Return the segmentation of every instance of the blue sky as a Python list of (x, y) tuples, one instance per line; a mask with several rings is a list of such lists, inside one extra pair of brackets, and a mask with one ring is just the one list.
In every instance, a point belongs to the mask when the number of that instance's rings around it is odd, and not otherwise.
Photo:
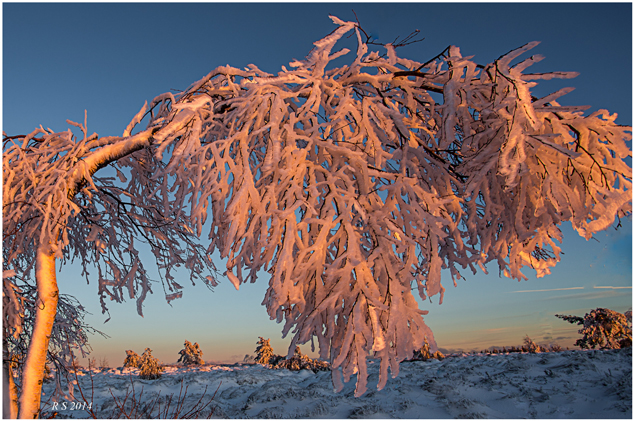
[[(171, 89), (184, 89), (216, 67), (228, 64), (238, 68), (253, 63), (267, 72), (276, 72), (295, 58), (304, 58), (314, 42), (335, 29), (328, 15), (354, 21), (353, 8), (365, 30), (386, 43), (417, 28), (425, 41), (403, 48), (399, 55), (419, 61), (429, 60), (451, 44), (484, 65), (512, 49), (534, 40), (543, 41), (533, 52), (547, 57), (533, 67), (533, 71), (579, 71), (577, 79), (547, 81), (533, 92), (540, 96), (570, 85), (577, 89), (560, 100), (561, 104), (592, 105), (591, 111), (603, 108), (619, 113), (618, 123), (632, 125), (632, 4), (456, 4), (334, 4), (13, 4), (3, 4), (3, 9), (3, 131), (10, 135), (28, 133), (40, 124), (58, 131), (67, 130), (66, 119), (83, 122), (84, 110), (88, 110), (88, 130), (103, 136), (120, 134), (145, 101)], [(538, 279), (527, 269), (528, 281), (520, 282), (498, 277), (497, 267), (491, 267), (489, 276), (480, 273), (453, 287), (447, 276), (444, 282), (447, 291), (442, 305), (435, 299), (420, 305), (431, 313), (425, 317), (441, 349), (480, 349), (495, 345), (519, 345), (526, 333), (539, 343), (555, 342), (570, 347), (577, 336), (575, 327), (552, 316), (557, 313), (582, 315), (595, 307), (604, 307), (623, 312), (632, 307), (632, 241), (631, 220), (623, 220), (623, 228), (596, 235), (597, 240), (586, 241), (565, 225), (562, 263), (547, 277)], [(145, 303), (145, 318), (137, 316), (134, 302), (110, 305), (112, 320), (105, 324), (100, 312), (95, 281), (88, 285), (79, 275), (79, 266), (66, 266), (59, 275), (60, 292), (75, 295), (92, 313), (87, 322), (111, 336), (108, 340), (92, 337), (95, 358), (107, 357), (113, 367), (122, 363), (127, 348), (140, 353), (148, 346), (162, 362), (175, 362), (185, 339), (200, 344), (206, 360), (231, 361), (253, 352), (258, 335), (270, 339), (277, 353), (284, 353), (290, 339), (281, 339), (281, 326), (270, 320), (261, 304), (267, 284), (264, 276), (256, 285), (245, 285), (237, 292), (227, 280), (212, 292), (201, 285), (186, 287), (183, 298), (167, 306), (159, 285)]]

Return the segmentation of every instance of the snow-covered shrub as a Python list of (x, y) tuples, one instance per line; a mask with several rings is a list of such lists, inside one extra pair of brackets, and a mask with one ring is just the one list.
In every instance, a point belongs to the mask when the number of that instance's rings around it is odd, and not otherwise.
[(439, 351), (432, 353), (430, 347), (429, 343), (425, 340), (424, 344), (419, 350), (415, 350), (412, 357), (409, 361), (425, 361), (431, 359), (436, 359), (440, 360), (444, 359), (444, 355)]
[(128, 367), (137, 368), (139, 366), (140, 356), (135, 352), (131, 350), (125, 350), (126, 354), (127, 354), (123, 364), (123, 368)]
[(202, 357), (202, 351), (197, 343), (191, 344), (187, 339), (184, 343), (184, 348), (179, 352), (180, 356), (178, 360), (179, 363), (183, 363), (185, 365), (200, 365), (204, 364)]
[(304, 369), (308, 369), (314, 371), (328, 371), (330, 366), (327, 362), (319, 360), (314, 360), (305, 355), (302, 354), (298, 345), (295, 349), (293, 357), (286, 359), (282, 359), (276, 364), (274, 368), (285, 368), (290, 370), (297, 371)]
[(551, 344), (549, 350), (549, 352), (560, 352), (562, 351), (562, 347), (560, 345), (556, 344)]
[(266, 365), (275, 365), (284, 357), (274, 354), (273, 349), (270, 344), (270, 339), (265, 339), (260, 336), (257, 345), (258, 345), (255, 351), (256, 355), (255, 360), (256, 363)]
[(632, 346), (631, 310), (623, 314), (609, 309), (597, 308), (588, 313), (582, 318), (577, 316), (559, 315), (555, 316), (573, 324), (581, 325), (584, 327), (578, 331), (584, 336), (574, 343), (583, 349), (594, 349), (598, 346), (601, 349), (620, 349)]
[(330, 370), (330, 363), (326, 361), (315, 359), (310, 359), (310, 364), (308, 368), (315, 372), (320, 371), (326, 371)]
[(542, 352), (542, 348), (536, 343), (527, 335), (526, 336), (524, 340), (524, 346), (527, 352), (532, 353), (540, 353)]
[(140, 359), (139, 363), (139, 367), (140, 371), (139, 375), (142, 379), (151, 380), (161, 378), (161, 373), (165, 370), (160, 364), (159, 360), (152, 356), (151, 353), (152, 352), (150, 348), (146, 348)]
[(431, 358), (430, 346), (429, 345), (427, 341), (425, 341), (423, 345), (420, 349), (421, 350), (416, 350), (414, 351), (413, 360), (423, 360), (423, 361)]

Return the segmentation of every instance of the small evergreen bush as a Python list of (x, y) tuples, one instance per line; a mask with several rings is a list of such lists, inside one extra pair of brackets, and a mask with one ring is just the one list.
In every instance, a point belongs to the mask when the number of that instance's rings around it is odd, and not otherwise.
[(178, 360), (179, 363), (183, 363), (185, 365), (200, 365), (204, 364), (202, 357), (202, 352), (197, 342), (192, 345), (189, 341), (185, 341), (183, 350), (179, 351), (180, 356)]
[(148, 380), (152, 380), (160, 378), (162, 373), (164, 369), (160, 364), (159, 360), (151, 355), (152, 350), (150, 348), (146, 348), (143, 354), (140, 359), (139, 364), (140, 373), (139, 374), (140, 378)]
[(124, 369), (126, 367), (138, 368), (139, 366), (140, 356), (135, 352), (131, 350), (125, 350), (126, 354), (127, 354), (123, 364)]
[(260, 336), (257, 344), (255, 362), (259, 364), (275, 366), (284, 357), (274, 354), (273, 349), (270, 344), (270, 339), (265, 339)]

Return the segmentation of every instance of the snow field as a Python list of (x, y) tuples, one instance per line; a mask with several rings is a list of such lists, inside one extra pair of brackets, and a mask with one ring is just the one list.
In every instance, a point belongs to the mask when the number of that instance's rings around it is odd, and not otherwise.
[[(110, 392), (119, 399), (123, 398), (132, 380), (137, 396), (143, 388), (143, 402), (148, 401), (159, 393), (163, 396), (173, 393), (177, 398), (183, 379), (183, 390), (188, 387), (185, 408), (193, 406), (207, 388), (207, 400), (218, 390), (210, 408), (214, 407), (214, 418), (483, 418), (632, 418), (632, 348), (607, 351), (565, 351), (561, 353), (477, 355), (451, 356), (443, 361), (433, 360), (401, 363), (400, 375), (390, 380), (382, 391), (377, 391), (379, 361), (370, 361), (368, 391), (360, 398), (354, 398), (354, 377), (339, 394), (334, 392), (330, 372), (272, 370), (259, 365), (210, 365), (199, 367), (168, 367), (159, 380), (140, 380), (137, 369), (109, 369), (93, 373), (94, 391), (93, 409), (98, 416), (106, 418), (116, 407)], [(78, 379), (86, 397), (90, 395), (90, 377), (84, 373)], [(86, 418), (84, 411), (61, 411), (58, 416)], [(46, 400), (53, 387), (50, 382), (44, 386)], [(208, 416), (208, 409), (200, 417)]]

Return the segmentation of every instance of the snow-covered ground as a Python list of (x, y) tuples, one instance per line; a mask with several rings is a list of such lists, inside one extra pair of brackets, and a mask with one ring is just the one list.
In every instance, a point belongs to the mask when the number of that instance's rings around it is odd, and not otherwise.
[[(148, 381), (138, 378), (136, 369), (110, 369), (93, 373), (94, 394), (93, 409), (98, 417), (108, 418), (117, 409), (113, 397), (124, 398), (132, 380), (137, 397), (143, 389), (143, 402), (149, 402), (159, 391), (162, 397), (173, 393), (177, 398), (182, 384), (188, 387), (184, 410), (198, 402), (207, 387), (207, 401), (220, 386), (209, 408), (214, 408), (214, 418), (479, 418), (632, 418), (632, 351), (628, 349), (612, 351), (565, 351), (560, 353), (452, 356), (442, 361), (433, 360), (402, 363), (399, 377), (389, 380), (384, 390), (378, 391), (373, 387), (378, 381), (378, 362), (369, 365), (369, 391), (359, 399), (354, 397), (354, 377), (339, 394), (333, 392), (330, 372), (273, 370), (257, 365), (210, 365), (197, 368), (168, 367), (161, 379)], [(66, 401), (66, 409), (62, 410), (64, 400), (57, 403), (58, 417), (87, 418), (87, 412), (70, 409), (77, 403)], [(91, 386), (90, 375), (80, 375), (79, 383), (90, 402)], [(44, 401), (51, 396), (52, 384), (46, 383)], [(206, 417), (210, 410), (205, 410), (199, 417)], [(51, 410), (52, 397), (46, 407)]]

